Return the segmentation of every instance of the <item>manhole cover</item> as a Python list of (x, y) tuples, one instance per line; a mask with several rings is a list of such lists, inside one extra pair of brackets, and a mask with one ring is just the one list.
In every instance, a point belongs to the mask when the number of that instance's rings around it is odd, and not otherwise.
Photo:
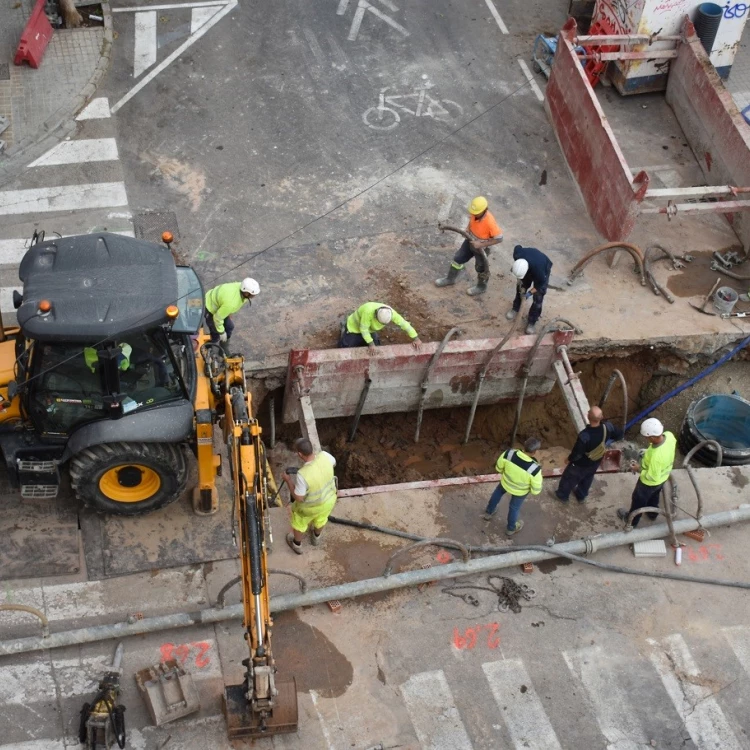
[(147, 212), (134, 215), (133, 219), (135, 235), (137, 238), (156, 243), (161, 243), (161, 236), (164, 231), (171, 231), (176, 241), (179, 241), (180, 237), (175, 212)]
[(0, 80), (10, 80), (10, 71), (8, 63), (0, 63)]

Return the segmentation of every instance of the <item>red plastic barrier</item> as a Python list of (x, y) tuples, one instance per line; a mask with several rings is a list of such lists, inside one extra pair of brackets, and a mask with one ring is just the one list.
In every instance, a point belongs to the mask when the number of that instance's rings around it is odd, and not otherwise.
[(32, 68), (38, 68), (41, 63), (44, 53), (53, 33), (53, 29), (44, 12), (45, 0), (37, 0), (33, 11), (23, 31), (14, 60), (15, 66), (27, 61)]

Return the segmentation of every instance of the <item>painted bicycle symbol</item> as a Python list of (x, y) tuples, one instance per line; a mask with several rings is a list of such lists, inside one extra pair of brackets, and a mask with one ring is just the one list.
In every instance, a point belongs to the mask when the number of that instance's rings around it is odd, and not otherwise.
[(462, 107), (454, 101), (443, 99), (439, 100), (432, 97), (427, 91), (427, 87), (421, 87), (408, 94), (399, 94), (387, 95), (386, 92), (393, 87), (388, 86), (381, 89), (377, 106), (371, 107), (363, 113), (363, 121), (371, 128), (381, 130), (390, 130), (396, 127), (401, 120), (399, 110), (403, 111), (418, 117), (430, 117), (437, 120), (444, 121), (455, 118), (463, 113)]

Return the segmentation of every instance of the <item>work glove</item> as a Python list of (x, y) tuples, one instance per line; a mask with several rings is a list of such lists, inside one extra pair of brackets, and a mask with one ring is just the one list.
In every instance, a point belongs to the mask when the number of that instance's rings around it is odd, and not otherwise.
[(222, 332), (220, 335), (219, 339), (221, 343), (226, 343), (228, 339), (227, 333), (226, 332)]

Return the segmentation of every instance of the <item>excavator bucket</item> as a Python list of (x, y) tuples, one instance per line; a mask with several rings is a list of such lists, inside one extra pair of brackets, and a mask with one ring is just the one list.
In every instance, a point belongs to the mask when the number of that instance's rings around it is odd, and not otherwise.
[(296, 684), (295, 678), (283, 680), (276, 678), (276, 686), (278, 693), (275, 706), (270, 715), (262, 718), (252, 712), (251, 707), (245, 695), (245, 688), (243, 684), (225, 686), (224, 709), (229, 740), (264, 737), (276, 734), (296, 732), (298, 727), (298, 710)]

